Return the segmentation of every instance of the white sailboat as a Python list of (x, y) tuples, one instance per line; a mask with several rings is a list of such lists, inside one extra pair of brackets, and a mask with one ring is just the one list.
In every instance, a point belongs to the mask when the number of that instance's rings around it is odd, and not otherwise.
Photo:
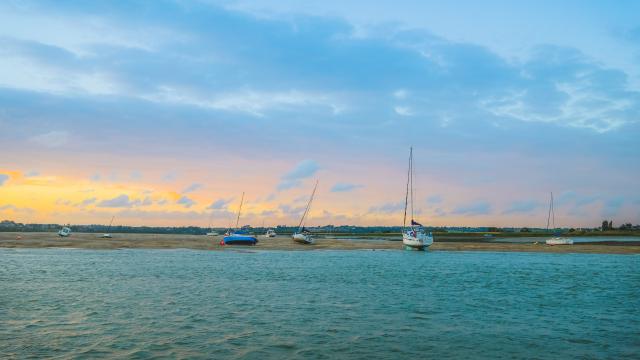
[(70, 236), (71, 232), (71, 229), (67, 226), (63, 226), (58, 232), (58, 236), (62, 237), (66, 237)]
[(276, 233), (272, 228), (268, 228), (264, 236), (270, 238), (276, 237), (277, 234)]
[(112, 218), (108, 227), (107, 232), (102, 235), (101, 238), (112, 238), (112, 235), (110, 233), (110, 228), (112, 225), (113, 219), (114, 221), (114, 216), (112, 216)]
[[(426, 233), (426, 232), (422, 225), (414, 220), (413, 197), (413, 163), (412, 146), (410, 149), (409, 164), (405, 201), (405, 209), (404, 214), (402, 235), (403, 237), (403, 245), (406, 250), (424, 250), (433, 243), (433, 237), (431, 233)], [(410, 207), (411, 217), (410, 225), (407, 227), (407, 208)]]
[(304, 244), (313, 244), (315, 242), (310, 233), (304, 226), (304, 221), (309, 212), (312, 202), (314, 198), (318, 183), (317, 180), (308, 203), (300, 221), (298, 231), (293, 234), (292, 237), (293, 241)]
[[(558, 232), (555, 237), (546, 240), (546, 245), (573, 245), (573, 240), (569, 238), (559, 236)], [(555, 218), (553, 197), (553, 193), (551, 191), (550, 199), (550, 203), (548, 215), (547, 225), (546, 229), (549, 230), (550, 220), (551, 220), (552, 227), (555, 231), (556, 227), (555, 226)]]

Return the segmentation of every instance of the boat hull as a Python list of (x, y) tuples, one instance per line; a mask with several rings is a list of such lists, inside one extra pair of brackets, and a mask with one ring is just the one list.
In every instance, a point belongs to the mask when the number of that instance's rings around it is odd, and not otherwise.
[(294, 242), (302, 244), (314, 244), (314, 239), (310, 236), (312, 235), (307, 235), (299, 233), (294, 233), (296, 234), (293, 234), (292, 238)]
[(547, 245), (573, 245), (573, 240), (569, 238), (565, 238), (557, 237), (555, 238), (547, 239), (546, 242)]
[(403, 233), (403, 243), (404, 249), (409, 250), (422, 251), (426, 250), (429, 246), (433, 244), (433, 237), (424, 233), (418, 233), (414, 235), (407, 233)]
[(227, 245), (240, 245), (249, 246), (256, 245), (258, 241), (256, 237), (245, 235), (231, 235), (229, 236), (225, 236), (223, 239), (224, 244)]

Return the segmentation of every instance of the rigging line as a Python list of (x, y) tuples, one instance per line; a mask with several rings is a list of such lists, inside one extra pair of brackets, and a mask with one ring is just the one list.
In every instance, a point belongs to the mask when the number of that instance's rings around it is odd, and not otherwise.
[(301, 231), (303, 224), (305, 218), (310, 209), (311, 203), (314, 197), (318, 183), (319, 180), (317, 180), (315, 185), (308, 203), (306, 208), (300, 221), (299, 226), (299, 231)]
[(411, 210), (411, 219), (412, 223), (411, 226), (413, 226), (414, 214), (414, 203), (413, 184), (413, 162), (412, 149), (411, 147), (410, 154), (410, 164), (411, 184)]
[(405, 197), (404, 217), (403, 220), (403, 230), (406, 226), (406, 219), (408, 203), (409, 189), (410, 167), (411, 159), (411, 155), (410, 155), (408, 172), (407, 173), (407, 181)]
[(552, 196), (551, 194), (550, 200), (548, 212), (548, 217), (547, 221), (546, 230), (549, 230), (550, 221), (551, 217), (552, 201)]
[(240, 215), (243, 203), (244, 195), (244, 191), (242, 194), (241, 201), (238, 212), (236, 222), (235, 229), (237, 230), (239, 222)]

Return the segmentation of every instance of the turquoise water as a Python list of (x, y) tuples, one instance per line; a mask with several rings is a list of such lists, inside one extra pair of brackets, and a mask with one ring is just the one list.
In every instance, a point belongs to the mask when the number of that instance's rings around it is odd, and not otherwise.
[(639, 357), (640, 351), (640, 256), (568, 254), (459, 252), (352, 251), (244, 252), (233, 251), (147, 250), (96, 251), (67, 249), (0, 250), (0, 358), (52, 357), (71, 358), (127, 357), (132, 358), (352, 358), (608, 358)]

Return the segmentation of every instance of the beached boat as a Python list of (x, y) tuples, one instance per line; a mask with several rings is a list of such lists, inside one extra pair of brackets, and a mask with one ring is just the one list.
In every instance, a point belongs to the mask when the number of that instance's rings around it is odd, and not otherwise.
[(555, 235), (554, 237), (546, 240), (546, 245), (573, 245), (573, 240), (570, 238), (560, 236), (560, 232), (555, 226), (555, 216), (554, 207), (553, 194), (551, 191), (550, 198), (550, 202), (548, 216), (547, 225), (546, 229), (549, 230), (549, 226), (551, 221), (552, 229), (554, 229)]
[(101, 238), (112, 238), (112, 235), (110, 233), (110, 228), (112, 225), (113, 219), (114, 221), (114, 216), (112, 216), (112, 218), (108, 227), (107, 232), (102, 235)]
[(270, 238), (276, 237), (277, 234), (276, 234), (275, 230), (274, 230), (270, 228), (266, 231), (266, 232), (264, 236)]
[(70, 236), (71, 232), (71, 230), (69, 227), (65, 226), (58, 231), (58, 236), (62, 237), (66, 237)]
[(238, 230), (238, 226), (242, 208), (244, 196), (244, 192), (243, 191), (236, 221), (236, 225), (234, 231), (228, 231), (226, 236), (223, 239), (222, 244), (227, 245), (256, 245), (258, 241), (256, 237), (251, 235), (247, 230), (241, 229)]
[[(423, 225), (414, 220), (413, 197), (413, 161), (412, 148), (410, 148), (409, 165), (407, 180), (403, 225), (402, 235), (403, 239), (403, 245), (406, 250), (417, 250), (422, 251), (429, 247), (433, 242), (433, 237), (431, 232), (427, 233), (424, 228)], [(411, 221), (409, 226), (407, 226), (407, 209), (410, 208)]]
[(317, 180), (313, 190), (305, 210), (303, 214), (299, 224), (298, 231), (293, 234), (292, 237), (293, 241), (298, 243), (305, 244), (314, 244), (314, 240), (311, 234), (304, 226), (304, 222), (308, 214), (311, 207), (312, 202), (314, 198), (318, 183)]
[(206, 235), (207, 236), (219, 236), (219, 233), (214, 231), (209, 231), (211, 232), (207, 232)]

